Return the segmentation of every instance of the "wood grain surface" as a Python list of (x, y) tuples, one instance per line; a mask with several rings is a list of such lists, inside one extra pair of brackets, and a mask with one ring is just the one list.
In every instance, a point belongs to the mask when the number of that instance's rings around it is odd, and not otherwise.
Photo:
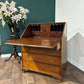
[(14, 45), (26, 46), (31, 47), (35, 47), (48, 48), (52, 48), (56, 47), (56, 44), (62, 39), (58, 38), (54, 39), (55, 38), (48, 38), (42, 37), (44, 38), (40, 37), (31, 37), (27, 38), (22, 38), (17, 40), (13, 40), (5, 43), (5, 44)]
[[(60, 65), (61, 63), (60, 57), (51, 56), (47, 55), (36, 54), (30, 53), (24, 53), (26, 52), (22, 53), (22, 59), (24, 60), (28, 60), (37, 62), (49, 64), (56, 65)], [(46, 59), (45, 60), (45, 58), (46, 58)]]
[[(22, 46), (21, 48), (22, 52), (26, 52), (35, 53), (47, 55), (49, 55), (53, 56), (51, 55), (56, 56), (61, 56), (61, 50), (57, 51), (57, 50), (56, 46), (54, 49), (40, 48), (35, 48)], [(37, 51), (38, 51), (38, 52), (37, 53)]]

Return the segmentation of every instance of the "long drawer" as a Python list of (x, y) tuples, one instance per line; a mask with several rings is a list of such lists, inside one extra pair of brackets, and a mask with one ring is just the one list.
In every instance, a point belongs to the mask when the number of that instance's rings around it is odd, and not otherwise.
[(34, 53), (46, 54), (49, 55), (61, 56), (61, 49), (58, 51), (56, 51), (56, 48), (52, 49), (39, 48), (35, 48), (23, 46), (21, 47), (22, 51), (26, 51)]
[(60, 68), (59, 67), (50, 65), (39, 63), (27, 61), (22, 61), (23, 68), (30, 70), (39, 71), (39, 72), (53, 74), (53, 75), (56, 74), (60, 74)]
[(60, 57), (50, 56), (46, 55), (36, 54), (24, 52), (23, 54), (22, 52), (22, 59), (25, 60), (30, 60), (38, 62), (51, 64), (58, 65), (62, 64), (61, 63), (60, 60), (61, 62)]

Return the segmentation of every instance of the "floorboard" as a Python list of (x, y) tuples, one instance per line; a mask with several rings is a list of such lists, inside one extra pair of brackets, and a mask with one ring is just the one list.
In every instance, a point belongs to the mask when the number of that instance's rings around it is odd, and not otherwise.
[(84, 84), (84, 72), (83, 72), (80, 70), (76, 68), (76, 67), (69, 63), (67, 63), (67, 70), (66, 70), (63, 78), (63, 82), (61, 83), (56, 79), (50, 76), (39, 73), (33, 72), (32, 71), (26, 72), (22, 72), (21, 68), (21, 64), (18, 63), (17, 60), (16, 60), (13, 58), (7, 62), (3, 61), (8, 58), (0, 58), (0, 84)]

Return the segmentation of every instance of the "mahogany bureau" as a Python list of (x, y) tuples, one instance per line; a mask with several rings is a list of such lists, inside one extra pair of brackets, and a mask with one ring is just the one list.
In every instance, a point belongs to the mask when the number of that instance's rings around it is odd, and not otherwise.
[(32, 23), (28, 24), (28, 25), (22, 35), (20, 39), (5, 43), (6, 44), (15, 45), (19, 45), (21, 46), (22, 58), (22, 70), (25, 71), (30, 70), (43, 73), (46, 74), (51, 75), (56, 78), (60, 80), (61, 81), (63, 77), (63, 74), (66, 68), (66, 64), (67, 48), (67, 44), (66, 23), (64, 22), (59, 22), (57, 23)]

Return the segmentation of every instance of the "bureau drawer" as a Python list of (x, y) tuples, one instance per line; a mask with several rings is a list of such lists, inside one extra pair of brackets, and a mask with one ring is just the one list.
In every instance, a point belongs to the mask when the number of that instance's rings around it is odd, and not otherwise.
[(60, 63), (60, 57), (51, 56), (45, 55), (36, 54), (30, 53), (25, 53), (27, 52), (23, 53), (22, 54), (22, 59), (25, 60), (30, 60), (38, 62), (51, 64), (58, 65), (60, 65), (61, 61)]
[(22, 46), (22, 48), (21, 46), (22, 51), (26, 51), (34, 53), (44, 54), (51, 55), (61, 56), (61, 49), (58, 51), (56, 51), (56, 48), (52, 49), (39, 48), (35, 48)]
[(60, 68), (59, 67), (50, 65), (39, 63), (27, 61), (24, 61), (22, 62), (23, 68), (30, 70), (39, 71), (40, 72), (54, 74), (59, 74), (60, 72)]

